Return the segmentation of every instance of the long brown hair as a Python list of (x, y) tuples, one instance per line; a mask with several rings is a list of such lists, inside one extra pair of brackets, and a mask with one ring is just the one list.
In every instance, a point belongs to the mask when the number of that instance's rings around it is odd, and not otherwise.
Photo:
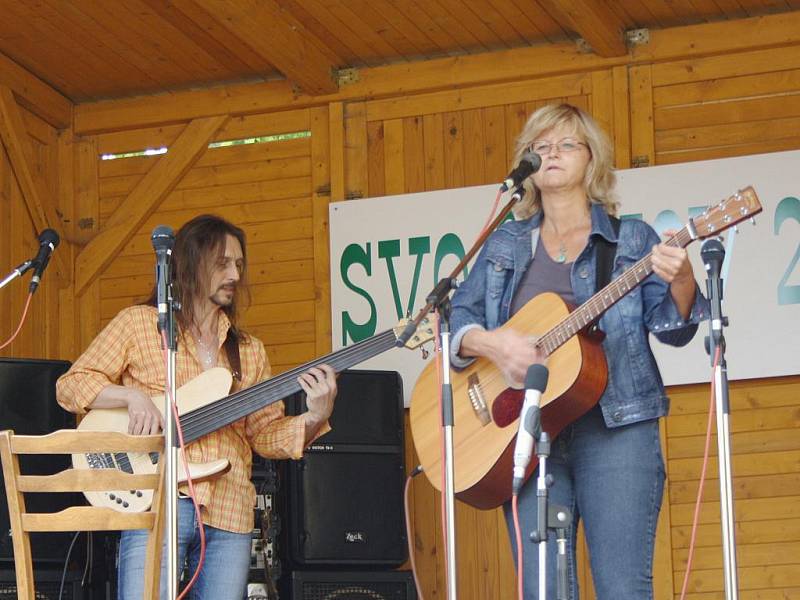
[[(173, 287), (173, 297), (180, 303), (181, 309), (176, 312), (176, 318), (182, 334), (188, 332), (195, 319), (193, 300), (199, 296), (207, 294), (210, 276), (210, 268), (225, 252), (226, 238), (229, 234), (240, 242), (243, 255), (243, 266), (236, 293), (230, 305), (221, 307), (231, 323), (231, 331), (238, 338), (244, 334), (238, 327), (239, 296), (243, 295), (245, 303), (249, 303), (250, 297), (246, 274), (247, 270), (246, 236), (243, 230), (217, 215), (205, 214), (196, 217), (184, 224), (177, 232), (173, 249), (171, 271)], [(146, 304), (157, 305), (157, 291), (154, 287)]]

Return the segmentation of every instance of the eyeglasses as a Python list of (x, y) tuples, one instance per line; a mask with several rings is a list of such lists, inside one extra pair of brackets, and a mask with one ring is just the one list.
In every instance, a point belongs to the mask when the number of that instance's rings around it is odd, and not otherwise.
[(529, 145), (528, 149), (540, 155), (549, 155), (554, 146), (558, 152), (568, 153), (578, 150), (580, 146), (588, 146), (584, 143), (573, 139), (567, 138), (554, 143), (542, 140), (536, 140)]

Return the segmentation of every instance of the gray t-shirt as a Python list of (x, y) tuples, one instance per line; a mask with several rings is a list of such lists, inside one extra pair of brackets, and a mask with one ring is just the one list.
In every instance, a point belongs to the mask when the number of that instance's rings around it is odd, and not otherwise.
[(568, 304), (575, 305), (575, 299), (570, 277), (572, 262), (559, 263), (552, 259), (546, 250), (539, 235), (533, 259), (522, 279), (512, 301), (510, 312), (510, 316), (514, 315), (529, 301), (540, 293), (553, 292), (557, 294)]

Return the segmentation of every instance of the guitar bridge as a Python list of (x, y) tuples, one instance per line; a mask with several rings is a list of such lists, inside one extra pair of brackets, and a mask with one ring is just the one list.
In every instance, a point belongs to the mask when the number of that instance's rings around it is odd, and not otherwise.
[(477, 374), (473, 373), (468, 377), (468, 395), (473, 409), (477, 417), (484, 427), (491, 422), (491, 417), (488, 408)]

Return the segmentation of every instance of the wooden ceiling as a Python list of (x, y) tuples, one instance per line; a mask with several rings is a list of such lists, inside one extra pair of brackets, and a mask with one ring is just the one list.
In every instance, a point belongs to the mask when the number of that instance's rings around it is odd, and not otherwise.
[(332, 74), (341, 68), (366, 67), (583, 39), (600, 56), (619, 56), (626, 52), (622, 31), (640, 28), (654, 29), (800, 10), (799, 0), (251, 0), (0, 0), (0, 52), (76, 103), (243, 81), (287, 79), (303, 92), (311, 94), (334, 93), (337, 84)]

